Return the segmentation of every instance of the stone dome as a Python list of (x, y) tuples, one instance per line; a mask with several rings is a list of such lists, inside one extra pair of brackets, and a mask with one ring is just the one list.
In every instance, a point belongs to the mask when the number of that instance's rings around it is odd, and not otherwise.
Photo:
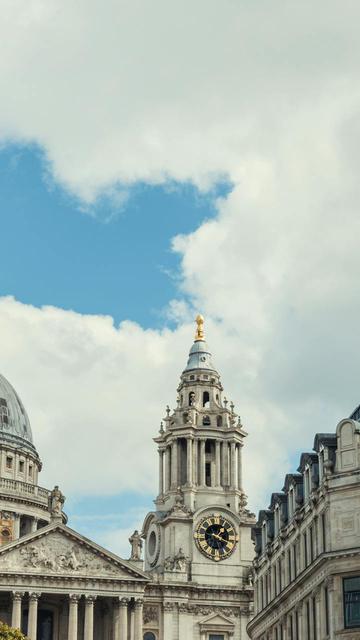
[(0, 442), (6, 442), (13, 445), (27, 448), (36, 453), (33, 443), (32, 433), (29, 419), (25, 409), (20, 399), (15, 390), (5, 377), (0, 374)]
[(205, 369), (215, 371), (214, 366), (212, 362), (212, 357), (206, 342), (203, 340), (196, 340), (192, 346), (190, 350), (189, 356), (188, 360), (187, 365), (184, 371), (188, 371), (196, 369)]

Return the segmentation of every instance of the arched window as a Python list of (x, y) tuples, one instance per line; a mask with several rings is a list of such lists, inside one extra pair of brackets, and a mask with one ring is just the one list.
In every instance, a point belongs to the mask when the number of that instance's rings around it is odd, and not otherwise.
[(143, 640), (156, 640), (156, 637), (154, 633), (152, 632), (146, 632), (143, 637)]
[(183, 413), (183, 424), (187, 424), (188, 420), (188, 413), (184, 412), (186, 413)]
[(209, 398), (209, 393), (210, 392), (206, 391), (204, 392), (203, 393), (203, 407), (209, 407), (209, 402), (210, 396)]
[(203, 426), (209, 426), (211, 424), (210, 417), (207, 415), (203, 417), (203, 421), (202, 422)]
[(219, 415), (217, 417), (217, 426), (220, 427), (221, 427), (223, 423), (222, 417), (223, 416)]

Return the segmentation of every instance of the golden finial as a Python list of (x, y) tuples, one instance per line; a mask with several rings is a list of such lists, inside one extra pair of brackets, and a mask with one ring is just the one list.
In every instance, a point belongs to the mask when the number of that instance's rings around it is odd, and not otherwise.
[(199, 314), (196, 318), (197, 328), (195, 336), (195, 341), (203, 340), (205, 339), (204, 334), (204, 318), (203, 316)]

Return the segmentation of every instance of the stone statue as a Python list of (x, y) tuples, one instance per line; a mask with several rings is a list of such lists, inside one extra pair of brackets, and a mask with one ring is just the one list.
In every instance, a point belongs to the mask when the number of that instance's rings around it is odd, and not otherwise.
[(50, 511), (52, 516), (61, 518), (62, 511), (63, 505), (65, 501), (65, 497), (60, 490), (58, 485), (56, 485), (50, 494)]
[(139, 530), (135, 530), (131, 537), (130, 536), (129, 541), (131, 545), (131, 560), (139, 560), (141, 559), (141, 555), (142, 545), (143, 545), (141, 537), (138, 531)]
[(187, 559), (184, 553), (182, 548), (180, 546), (178, 553), (175, 555), (174, 560), (174, 570), (177, 571), (185, 571)]

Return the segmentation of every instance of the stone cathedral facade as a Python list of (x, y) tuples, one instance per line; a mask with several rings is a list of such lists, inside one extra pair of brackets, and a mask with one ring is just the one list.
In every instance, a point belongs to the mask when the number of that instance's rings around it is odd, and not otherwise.
[[(159, 489), (154, 509), (145, 519), (141, 534), (135, 532), (131, 539), (131, 559), (124, 560), (68, 527), (63, 507), (64, 497), (57, 486), (51, 491), (38, 485), (38, 477), (42, 465), (33, 441), (29, 419), (18, 395), (6, 379), (0, 376), (0, 619), (26, 632), (31, 640), (242, 640), (247, 638), (246, 627), (252, 612), (253, 591), (251, 575), (252, 552), (251, 531), (255, 517), (246, 509), (246, 498), (242, 483), (242, 450), (246, 434), (232, 404), (224, 396), (219, 374), (215, 368), (204, 335), (202, 316), (198, 316), (196, 336), (178, 386), (176, 407), (173, 411), (168, 408), (159, 433), (155, 439), (159, 455)], [(139, 554), (144, 546), (144, 558)]]

